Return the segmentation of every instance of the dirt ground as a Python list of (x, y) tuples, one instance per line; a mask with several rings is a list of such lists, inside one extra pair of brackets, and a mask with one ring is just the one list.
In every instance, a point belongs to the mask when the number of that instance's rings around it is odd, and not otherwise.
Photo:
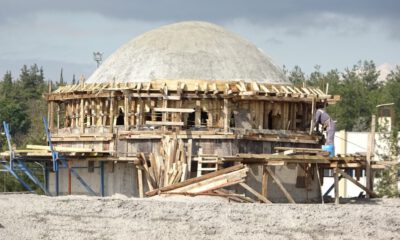
[(23, 194), (0, 194), (0, 239), (130, 239), (289, 239), (400, 239), (400, 199), (381, 199), (336, 205), (330, 204), (271, 204), (249, 204), (229, 203), (224, 200), (207, 197), (182, 197), (147, 199), (126, 198), (119, 196), (104, 198), (78, 196), (62, 197), (51, 197)]

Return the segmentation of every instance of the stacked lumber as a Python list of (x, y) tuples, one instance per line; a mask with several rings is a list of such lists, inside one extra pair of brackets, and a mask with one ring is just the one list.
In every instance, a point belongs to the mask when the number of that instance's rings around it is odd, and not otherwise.
[[(90, 148), (71, 147), (54, 146), (54, 150), (58, 152), (74, 152), (87, 153), (94, 152), (94, 149)], [(47, 152), (51, 151), (50, 146), (44, 145), (27, 145), (26, 148), (29, 149), (47, 151)]]
[(190, 159), (188, 159), (188, 152), (186, 148), (185, 143), (180, 139), (172, 138), (168, 136), (164, 136), (161, 142), (160, 150), (154, 153), (150, 153), (147, 158), (145, 154), (143, 153), (140, 154), (141, 167), (145, 170), (147, 183), (150, 190), (157, 188), (160, 188), (184, 181), (188, 177), (189, 173), (189, 169)]
[(181, 194), (194, 195), (215, 194), (231, 196), (232, 195), (223, 191), (225, 190), (219, 190), (219, 189), (237, 184), (244, 183), (247, 175), (248, 169), (245, 165), (239, 164), (234, 166), (200, 176), (167, 186), (163, 187), (147, 192), (146, 193), (147, 196), (153, 196), (157, 194)]
[(279, 154), (288, 155), (299, 155), (303, 154), (312, 155), (324, 156), (328, 157), (330, 153), (319, 148), (302, 148), (284, 147), (274, 147), (274, 148)]

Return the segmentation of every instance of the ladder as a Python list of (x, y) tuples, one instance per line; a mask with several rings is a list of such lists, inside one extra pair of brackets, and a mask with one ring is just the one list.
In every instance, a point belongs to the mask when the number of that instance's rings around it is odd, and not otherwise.
[(197, 177), (201, 176), (207, 173), (213, 172), (218, 170), (218, 166), (219, 162), (218, 156), (213, 154), (203, 154), (202, 152), (202, 148), (201, 150), (200, 148), (198, 157), (194, 158), (194, 160), (198, 162), (197, 165)]

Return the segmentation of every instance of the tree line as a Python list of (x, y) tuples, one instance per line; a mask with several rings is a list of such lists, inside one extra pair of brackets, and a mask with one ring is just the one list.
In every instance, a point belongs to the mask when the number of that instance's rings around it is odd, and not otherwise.
[[(377, 113), (377, 105), (385, 103), (394, 103), (397, 120), (400, 115), (400, 66), (396, 66), (385, 78), (379, 79), (380, 73), (374, 61), (360, 61), (352, 66), (341, 71), (334, 69), (324, 72), (320, 71), (321, 67), (317, 65), (312, 73), (307, 76), (298, 65), (291, 70), (283, 69), (288, 78), (293, 84), (301, 86), (304, 84), (308, 86), (313, 86), (325, 91), (328, 85), (328, 94), (341, 96), (342, 100), (337, 104), (328, 106), (327, 110), (332, 118), (337, 121), (337, 129), (340, 130), (344, 129), (348, 131), (368, 131), (370, 127), (371, 115)], [(397, 122), (396, 129), (399, 129), (399, 122)]]

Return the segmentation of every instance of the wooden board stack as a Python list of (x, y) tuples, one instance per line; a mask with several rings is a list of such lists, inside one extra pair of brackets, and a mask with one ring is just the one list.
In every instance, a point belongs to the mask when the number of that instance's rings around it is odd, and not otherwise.
[(239, 164), (234, 166), (230, 167), (214, 172), (210, 173), (178, 183), (174, 184), (150, 191), (145, 194), (148, 196), (153, 196), (159, 194), (177, 194), (194, 196), (201, 195), (206, 195), (219, 196), (226, 197), (232, 200), (240, 202), (255, 202), (249, 198), (239, 194), (235, 194), (222, 188), (238, 184), (243, 185), (245, 181), (246, 175), (247, 177), (248, 167), (242, 164)]
[(176, 138), (172, 138), (168, 136), (163, 137), (161, 147), (159, 152), (150, 153), (147, 158), (145, 154), (143, 153), (140, 154), (141, 166), (145, 171), (146, 178), (148, 186), (150, 190), (167, 186), (180, 182), (181, 182), (188, 178), (189, 170), (188, 166), (191, 164), (190, 155), (188, 160), (188, 155), (185, 144), (182, 140), (177, 140)]

